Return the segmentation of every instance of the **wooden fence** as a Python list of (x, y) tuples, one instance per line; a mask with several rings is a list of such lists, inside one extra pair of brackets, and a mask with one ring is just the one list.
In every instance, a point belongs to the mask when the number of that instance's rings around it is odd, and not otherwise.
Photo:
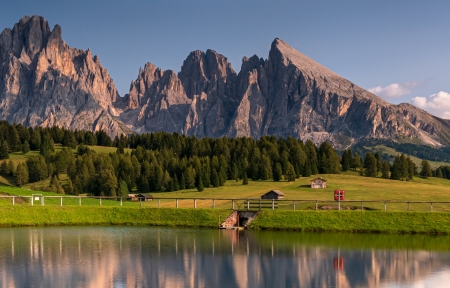
[(255, 198), (237, 198), (233, 199), (227, 198), (154, 198), (150, 201), (145, 201), (145, 198), (140, 198), (136, 201), (131, 201), (121, 197), (67, 196), (45, 196), (41, 195), (25, 196), (14, 196), (0, 195), (0, 199), (10, 199), (12, 205), (16, 205), (19, 199), (27, 203), (31, 206), (45, 206), (47, 200), (49, 205), (53, 206), (74, 205), (105, 205), (122, 206), (126, 202), (128, 206), (153, 207), (190, 208), (201, 208), (243, 210), (260, 210), (264, 209), (279, 210), (358, 210), (362, 211), (366, 210), (415, 211), (435, 211), (450, 212), (450, 202), (434, 201), (406, 201), (384, 200), (347, 200), (343, 201), (309, 200), (270, 200)]

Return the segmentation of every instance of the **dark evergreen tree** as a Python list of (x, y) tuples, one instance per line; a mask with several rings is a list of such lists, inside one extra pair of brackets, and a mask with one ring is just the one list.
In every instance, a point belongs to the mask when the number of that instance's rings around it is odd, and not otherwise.
[(280, 181), (282, 178), (282, 168), (280, 163), (278, 162), (277, 161), (275, 168), (273, 172), (273, 177), (274, 181)]
[(422, 160), (421, 165), (421, 169), (420, 176), (427, 178), (432, 176), (431, 167), (428, 161), (426, 160)]
[(21, 146), (19, 133), (13, 125), (8, 125), (8, 131), (7, 140), (10, 150), (10, 151), (15, 152), (21, 151)]
[(372, 153), (368, 152), (367, 151), (364, 162), (365, 174), (366, 177), (377, 177), (377, 170), (378, 172), (377, 165), (377, 160), (373, 155)]
[(29, 152), (30, 150), (30, 146), (28, 142), (26, 140), (22, 145), (22, 153), (25, 154)]
[(220, 182), (219, 177), (215, 169), (212, 169), (211, 182), (213, 187), (218, 187), (220, 186)]
[(323, 142), (325, 143), (322, 143), (319, 149), (318, 156), (318, 161), (319, 173), (326, 174), (335, 174), (341, 172), (339, 157), (336, 152), (333, 148), (328, 142)]
[(197, 173), (196, 185), (197, 191), (202, 192), (204, 189), (203, 183), (203, 179), (201, 171), (201, 168)]
[(182, 190), (186, 189), (186, 185), (185, 180), (184, 173), (181, 174), (180, 184), (179, 187), (180, 185), (180, 190)]
[(362, 166), (362, 162), (360, 157), (357, 152), (355, 152), (353, 158), (352, 157), (351, 167), (352, 169), (357, 170), (361, 168)]
[(7, 142), (6, 141), (2, 141), (0, 144), (0, 159), (9, 159), (8, 146)]
[(307, 159), (305, 163), (304, 169), (303, 171), (303, 175), (304, 177), (308, 177), (312, 175), (311, 166), (309, 159)]
[(350, 169), (352, 161), (352, 153), (350, 149), (348, 149), (344, 151), (341, 162), (343, 172), (344, 171), (348, 171)]
[(178, 178), (176, 172), (172, 178), (173, 180), (173, 191), (179, 191), (180, 187), (179, 189), (179, 183)]
[(125, 198), (127, 197), (129, 193), (128, 186), (126, 182), (127, 181), (121, 180), (116, 194), (120, 197)]
[(8, 162), (8, 166), (9, 176), (13, 176), (15, 171), (15, 167), (12, 161), (13, 160), (9, 160)]
[(245, 171), (243, 175), (243, 180), (242, 184), (244, 185), (248, 185), (248, 179), (247, 174)]
[(14, 174), (16, 185), (20, 187), (25, 184), (28, 183), (28, 173), (26, 165), (22, 163), (19, 163)]
[(286, 175), (287, 181), (292, 182), (290, 181), (295, 181), (295, 171), (293, 165), (289, 163), (287, 168)]
[(376, 157), (377, 173), (378, 173), (382, 171), (382, 158), (379, 152), (376, 152), (374, 155), (375, 159)]
[(390, 167), (388, 162), (386, 161), (382, 161), (382, 178), (387, 179), (389, 179)]

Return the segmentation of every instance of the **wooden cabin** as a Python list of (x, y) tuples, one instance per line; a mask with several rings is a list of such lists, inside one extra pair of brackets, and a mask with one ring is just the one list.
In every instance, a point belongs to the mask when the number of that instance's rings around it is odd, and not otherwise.
[(278, 190), (272, 190), (268, 192), (261, 196), (261, 199), (272, 199), (279, 200), (284, 198), (284, 193)]
[(319, 178), (318, 178), (311, 180), (311, 188), (318, 189), (323, 189), (327, 188), (327, 180), (326, 180), (321, 177)]
[(153, 200), (153, 196), (149, 193), (141, 193), (136, 195), (136, 198), (141, 201), (151, 201)]

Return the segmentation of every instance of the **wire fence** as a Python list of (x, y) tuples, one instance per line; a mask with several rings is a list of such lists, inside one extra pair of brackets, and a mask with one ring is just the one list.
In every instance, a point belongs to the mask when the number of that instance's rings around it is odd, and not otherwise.
[(239, 198), (235, 199), (221, 198), (131, 198), (99, 196), (46, 196), (39, 194), (30, 196), (20, 196), (0, 195), (3, 205), (55, 206), (80, 206), (84, 205), (91, 206), (116, 206), (120, 207), (125, 206), (163, 208), (191, 208), (228, 209), (246, 211), (254, 211), (267, 209), (272, 210), (350, 210), (369, 211), (373, 210), (382, 211), (400, 211), (431, 212), (435, 211), (440, 212), (450, 212), (450, 202), (434, 201), (407, 201), (385, 200), (344, 200), (340, 201), (314, 200), (283, 200), (251, 198)]

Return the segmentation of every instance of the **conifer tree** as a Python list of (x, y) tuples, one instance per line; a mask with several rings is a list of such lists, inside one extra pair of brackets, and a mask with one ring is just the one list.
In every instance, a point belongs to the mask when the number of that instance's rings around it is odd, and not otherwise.
[(9, 160), (8, 163), (9, 176), (13, 176), (15, 171), (15, 168), (13, 163), (12, 160)]
[(242, 184), (244, 185), (248, 185), (248, 179), (247, 174), (245, 171), (243, 175), (243, 180)]
[(8, 145), (6, 141), (2, 141), (0, 144), (0, 159), (9, 159), (9, 155), (8, 151), (9, 151)]
[(2, 173), (4, 175), (9, 175), (9, 169), (7, 161), (2, 161), (2, 162), (0, 166), (0, 173)]
[(428, 161), (424, 159), (421, 163), (421, 169), (420, 176), (427, 178), (432, 176), (431, 167)]
[(173, 179), (173, 191), (179, 191), (180, 187), (179, 189), (179, 183), (178, 178), (176, 173), (175, 173), (172, 179)]
[(16, 185), (20, 187), (25, 184), (28, 183), (28, 173), (26, 165), (27, 164), (19, 163), (14, 174)]
[(352, 160), (352, 153), (350, 149), (348, 149), (344, 151), (341, 162), (343, 172), (344, 171), (348, 171), (350, 168)]
[(377, 161), (373, 154), (367, 151), (364, 162), (365, 174), (366, 177), (376, 177), (377, 175)]
[(304, 177), (308, 177), (312, 175), (311, 166), (309, 159), (307, 159), (305, 163), (305, 165), (303, 171), (303, 175)]
[(22, 153), (25, 154), (29, 152), (30, 150), (30, 146), (28, 142), (26, 141), (25, 141), (22, 146)]
[(180, 190), (185, 190), (186, 188), (186, 186), (184, 174), (182, 171), (180, 182), (179, 184)]
[(292, 164), (288, 163), (286, 174), (287, 181), (291, 182), (292, 181), (296, 182), (295, 181), (295, 172), (294, 168)]
[(197, 191), (202, 192), (204, 189), (203, 183), (203, 179), (201, 171), (201, 168), (197, 174), (196, 185)]
[(386, 160), (382, 162), (382, 178), (386, 179), (390, 179), (389, 178), (390, 167), (389, 164)]
[(212, 169), (212, 173), (211, 178), (212, 186), (214, 187), (218, 187), (220, 186), (220, 182), (219, 177), (216, 171), (216, 169)]
[(277, 161), (275, 168), (273, 172), (273, 177), (274, 181), (280, 181), (282, 178), (282, 168), (280, 163), (278, 162)]

